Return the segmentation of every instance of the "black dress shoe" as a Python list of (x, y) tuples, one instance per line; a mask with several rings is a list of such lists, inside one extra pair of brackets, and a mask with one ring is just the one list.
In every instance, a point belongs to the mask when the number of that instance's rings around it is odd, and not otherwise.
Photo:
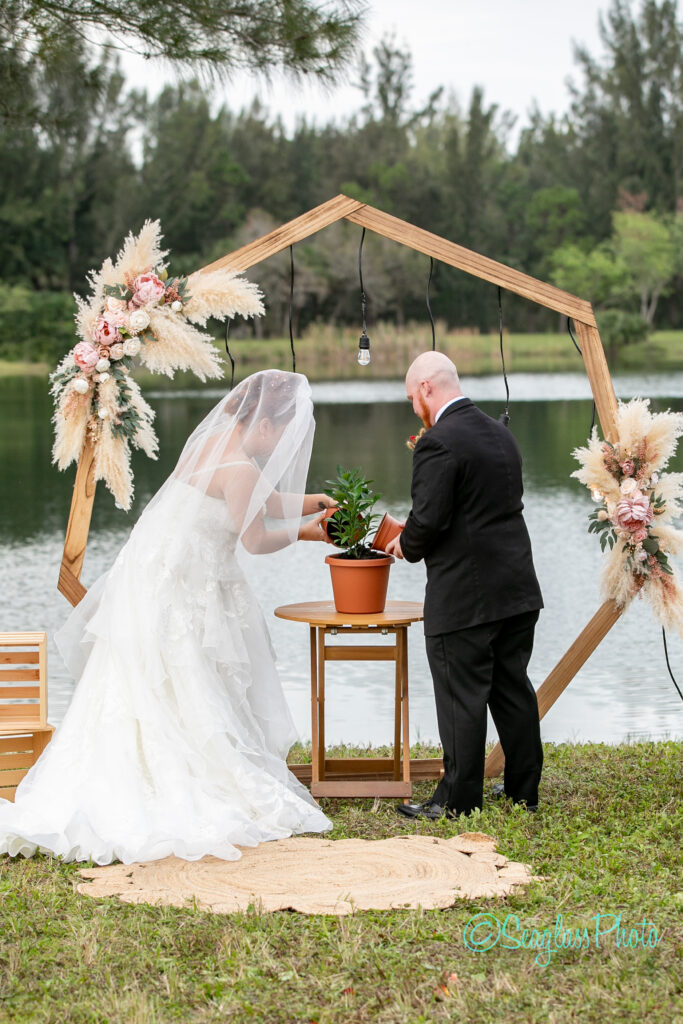
[[(507, 797), (504, 788), (504, 783), (495, 783), (492, 787), (490, 796), (497, 799)], [(528, 811), (534, 813), (538, 810), (538, 804), (529, 805), (526, 801), (514, 801), (515, 805), (523, 806)]]
[(422, 803), (412, 804), (397, 804), (396, 809), (397, 813), (405, 817), (413, 819), (422, 818), (430, 820), (437, 820), (443, 816), (452, 817), (454, 816), (450, 810), (435, 802), (429, 800)]

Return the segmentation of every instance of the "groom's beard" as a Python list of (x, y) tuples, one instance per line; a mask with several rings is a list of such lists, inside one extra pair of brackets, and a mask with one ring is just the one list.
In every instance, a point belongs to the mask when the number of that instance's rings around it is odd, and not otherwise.
[(431, 421), (429, 410), (422, 395), (420, 395), (418, 401), (420, 417), (426, 429), (429, 429), (433, 425)]

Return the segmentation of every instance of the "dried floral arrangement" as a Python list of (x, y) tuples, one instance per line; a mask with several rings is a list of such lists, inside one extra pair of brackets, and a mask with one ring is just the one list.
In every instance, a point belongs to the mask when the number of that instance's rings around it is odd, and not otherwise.
[(589, 516), (589, 532), (599, 535), (602, 551), (609, 550), (602, 580), (603, 594), (623, 607), (636, 595), (647, 596), (661, 624), (683, 633), (683, 593), (678, 575), (669, 557), (683, 551), (683, 533), (673, 525), (682, 510), (679, 499), (683, 496), (683, 474), (663, 472), (676, 450), (678, 439), (683, 433), (683, 413), (651, 413), (648, 400), (635, 399), (618, 405), (618, 442), (599, 441), (595, 427), (586, 447), (578, 448), (572, 453), (582, 466), (572, 474), (588, 487), (598, 507)]
[(138, 235), (129, 234), (114, 263), (110, 258), (88, 276), (91, 292), (89, 299), (77, 298), (76, 328), (80, 339), (51, 376), (51, 393), (55, 402), (53, 461), (61, 471), (78, 459), (88, 438), (94, 446), (94, 480), (103, 480), (120, 507), (129, 510), (133, 495), (131, 447), (142, 449), (150, 458), (156, 458), (158, 441), (152, 425), (154, 414), (131, 375), (136, 359), (153, 372), (173, 376), (176, 369), (191, 369), (201, 380), (223, 376), (222, 362), (210, 336), (194, 325), (205, 326), (208, 320), (263, 315), (262, 296), (257, 286), (233, 272), (221, 269), (182, 277), (169, 277), (159, 221), (146, 221)]

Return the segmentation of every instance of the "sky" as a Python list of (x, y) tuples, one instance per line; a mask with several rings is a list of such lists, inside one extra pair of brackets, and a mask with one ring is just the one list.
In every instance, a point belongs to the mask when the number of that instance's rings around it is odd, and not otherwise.
[[(475, 85), (483, 86), (485, 101), (512, 111), (518, 119), (510, 141), (526, 123), (534, 102), (545, 113), (563, 113), (569, 107), (568, 78), (581, 79), (573, 57), (573, 43), (585, 45), (594, 57), (602, 54), (597, 17), (609, 7), (609, 0), (573, 0), (568, 4), (553, 0), (370, 0), (362, 48), (368, 54), (381, 39), (392, 33), (397, 43), (410, 49), (414, 63), (414, 105), (419, 106), (438, 85), (454, 93), (464, 108)], [(279, 75), (269, 84), (245, 74), (214, 90), (217, 105), (224, 101), (232, 110), (239, 110), (258, 96), (271, 111), (280, 115), (289, 131), (301, 116), (319, 123), (344, 119), (362, 106), (362, 95), (350, 80), (329, 91), (314, 83), (292, 84)], [(144, 62), (141, 58), (126, 55), (123, 67), (132, 83), (155, 95), (164, 83), (176, 81), (173, 70)]]

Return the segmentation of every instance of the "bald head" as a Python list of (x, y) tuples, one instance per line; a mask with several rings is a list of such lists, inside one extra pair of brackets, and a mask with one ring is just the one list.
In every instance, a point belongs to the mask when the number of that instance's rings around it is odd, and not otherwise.
[(410, 381), (411, 385), (419, 384), (423, 381), (428, 381), (440, 389), (450, 389), (455, 392), (448, 397), (456, 397), (461, 394), (459, 378), (455, 364), (443, 353), (435, 351), (428, 351), (418, 356), (410, 366), (406, 376), (406, 386)]
[(449, 401), (462, 395), (459, 378), (455, 364), (441, 352), (429, 351), (418, 356), (409, 367), (406, 377), (406, 392), (408, 399), (412, 401), (414, 410), (422, 419), (427, 427), (431, 426), (439, 409)]

